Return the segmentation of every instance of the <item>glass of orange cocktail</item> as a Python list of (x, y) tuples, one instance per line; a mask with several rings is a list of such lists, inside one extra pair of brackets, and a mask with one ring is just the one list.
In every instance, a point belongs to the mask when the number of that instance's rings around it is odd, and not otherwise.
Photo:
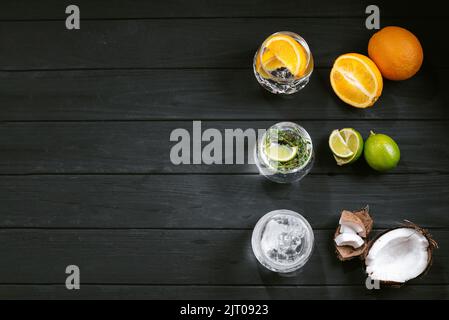
[(262, 87), (275, 94), (292, 94), (302, 89), (308, 83), (310, 76), (313, 71), (313, 58), (309, 46), (303, 38), (293, 32), (283, 31), (270, 35), (262, 44), (256, 53), (254, 58), (253, 67), (256, 78)]

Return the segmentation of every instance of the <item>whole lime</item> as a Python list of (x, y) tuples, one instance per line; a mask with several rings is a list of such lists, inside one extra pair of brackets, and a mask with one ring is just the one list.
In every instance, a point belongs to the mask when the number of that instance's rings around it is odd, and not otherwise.
[(366, 160), (370, 167), (378, 171), (384, 172), (392, 169), (396, 167), (400, 159), (400, 151), (398, 146), (394, 140), (388, 136), (384, 134), (376, 134), (371, 131), (371, 134), (365, 142), (364, 152), (364, 156)]

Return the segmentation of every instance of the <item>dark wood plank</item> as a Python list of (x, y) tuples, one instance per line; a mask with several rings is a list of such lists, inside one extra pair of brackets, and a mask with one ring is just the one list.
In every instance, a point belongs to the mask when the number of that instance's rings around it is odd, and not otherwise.
[(0, 228), (22, 227), (47, 228), (253, 228), (260, 216), (269, 211), (281, 208), (287, 208), (304, 213), (314, 228), (336, 228), (341, 209), (357, 209), (369, 203), (377, 228), (388, 228), (406, 219), (425, 227), (449, 227), (449, 215), (443, 214), (449, 205), (449, 180), (447, 175), (386, 175), (365, 177), (349, 175), (331, 177), (311, 175), (298, 184), (282, 186), (267, 182), (263, 177), (252, 175), (211, 175), (167, 176), (152, 175), (148, 176), (5, 176), (0, 179), (0, 200), (2, 207), (0, 218)]
[[(0, 149), (3, 155), (0, 159), (0, 174), (46, 173), (244, 173), (257, 173), (256, 165), (173, 165), (170, 159), (170, 149), (178, 142), (170, 142), (170, 133), (177, 128), (184, 128), (192, 132), (192, 122), (176, 121), (158, 121), (154, 122), (74, 122), (4, 123), (0, 124)], [(353, 127), (359, 130), (365, 138), (369, 135), (370, 130), (392, 136), (400, 146), (403, 158), (393, 173), (411, 173), (448, 172), (449, 148), (445, 143), (448, 123), (444, 121), (299, 121), (309, 132), (314, 142), (316, 158), (312, 173), (350, 173), (364, 176), (377, 174), (361, 160), (352, 166), (337, 167), (328, 146), (328, 135), (336, 128)], [(216, 128), (222, 132), (224, 141), (224, 129), (246, 128), (265, 129), (275, 122), (244, 122), (210, 121), (202, 123), (202, 129)], [(230, 158), (223, 150), (223, 164), (226, 157)]]
[[(366, 0), (361, 1), (347, 0), (334, 1), (330, 0), (313, 1), (307, 0), (279, 0), (275, 1), (257, 0), (246, 1), (232, 0), (223, 1), (217, 0), (213, 1), (195, 0), (187, 2), (182, 0), (149, 1), (141, 0), (133, 0), (121, 1), (117, 0), (101, 1), (77, 0), (76, 4), (80, 7), (83, 19), (100, 18), (146, 18), (169, 17), (240, 17), (275, 16), (279, 17), (330, 16), (364, 16), (366, 6), (373, 3)], [(74, 1), (65, 0), (44, 0), (39, 2), (20, 0), (7, 0), (2, 2), (2, 10), (0, 14), (0, 19), (4, 20), (25, 19), (65, 19), (65, 7)], [(374, 2), (380, 7), (382, 16), (445, 16), (445, 12), (440, 1), (432, 1), (425, 6), (405, 0), (395, 1), (378, 0)]]
[(265, 93), (257, 83), (251, 70), (178, 70), (104, 71), (28, 72), (24, 73), (0, 72), (0, 120), (99, 120), (150, 119), (249, 119), (322, 119), (323, 115), (328, 119), (448, 119), (449, 88), (446, 69), (424, 70), (409, 81), (397, 82), (385, 81), (383, 94), (374, 107), (366, 110), (360, 110), (347, 106), (336, 97), (329, 84), (330, 69), (316, 69), (307, 88), (291, 98), (283, 98)]
[[(336, 258), (332, 241), (333, 230), (315, 230), (316, 245), (314, 253), (308, 263), (296, 277), (282, 277), (262, 269), (253, 254), (250, 246), (251, 230), (170, 230), (28, 230), (22, 229), (10, 230), (2, 229), (0, 233), (0, 250), (2, 254), (0, 261), (0, 284), (65, 284), (65, 269), (67, 265), (76, 264), (81, 268), (81, 279), (84, 284), (195, 284), (220, 285), (353, 285), (364, 286), (365, 278), (363, 269), (359, 261), (354, 261), (343, 264)], [(448, 275), (449, 251), (444, 249), (449, 245), (449, 230), (433, 230), (433, 234), (442, 249), (435, 251), (433, 267), (426, 276), (410, 283), (422, 285), (427, 284), (448, 285)]]
[[(0, 22), (0, 70), (58, 69), (79, 68), (249, 68), (257, 48), (268, 35), (279, 30), (290, 30), (299, 32), (308, 42), (313, 51), (316, 67), (330, 67), (338, 55), (349, 52), (366, 53), (368, 41), (373, 31), (365, 29), (365, 18), (303, 18), (239, 19), (184, 19), (128, 20), (84, 21), (81, 30), (71, 31), (66, 30), (64, 21), (18, 22)], [(422, 41), (425, 51), (426, 63), (435, 66), (449, 66), (445, 53), (449, 51), (449, 45), (435, 36), (435, 30), (445, 30), (446, 24), (445, 19), (416, 19), (383, 19), (384, 25), (395, 24), (406, 27), (415, 32)]]
[(197, 299), (250, 300), (264, 299), (287, 300), (291, 299), (298, 300), (313, 300), (336, 299), (340, 300), (379, 299), (449, 299), (449, 286), (445, 285), (417, 286), (410, 285), (400, 288), (383, 288), (379, 290), (368, 290), (361, 286), (244, 286), (161, 286), (99, 285), (81, 285), (81, 290), (68, 290), (62, 285), (0, 285), (0, 298), (5, 300), (12, 299), (39, 299), (118, 299), (122, 300), (147, 299), (157, 300), (162, 299), (168, 299), (193, 300)]

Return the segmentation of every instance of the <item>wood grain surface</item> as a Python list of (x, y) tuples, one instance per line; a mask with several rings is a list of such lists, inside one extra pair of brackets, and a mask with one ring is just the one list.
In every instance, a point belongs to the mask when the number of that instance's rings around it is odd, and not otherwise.
[[(5, 0), (0, 6), (0, 299), (418, 299), (449, 299), (449, 145), (447, 141), (449, 114), (447, 41), (441, 38), (449, 14), (435, 0), (424, 6), (405, 1), (378, 1), (382, 26), (399, 25), (408, 28), (421, 39), (425, 55), (423, 68), (414, 78), (401, 82), (385, 81), (383, 95), (372, 109), (357, 110), (344, 104), (333, 93), (329, 83), (330, 66), (338, 55), (349, 52), (365, 53), (372, 31), (365, 28), (365, 8), (371, 2), (345, 0), (217, 1), (146, 0), (77, 1), (81, 14), (81, 30), (70, 31), (65, 28), (65, 8), (70, 1), (45, 0), (41, 1)], [(193, 120), (202, 120), (202, 129), (264, 129), (277, 122), (289, 120), (300, 123), (313, 137), (316, 162), (310, 174), (298, 184), (276, 186), (259, 175), (254, 165), (174, 165), (170, 160), (170, 133), (178, 127), (191, 131)], [(341, 209), (357, 209), (369, 203), (377, 231), (396, 226), (406, 219), (428, 228), (439, 244), (430, 273), (400, 289), (365, 290), (365, 275), (360, 261), (341, 264), (335, 257), (332, 238)], [(264, 213), (282, 208), (298, 211), (310, 221), (316, 236), (316, 250), (307, 265), (294, 277), (281, 277), (263, 270), (251, 252), (250, 239), (253, 226)], [(311, 81), (303, 91), (287, 99), (263, 92), (254, 78), (252, 67), (253, 54), (266, 36), (281, 29), (299, 32), (311, 46), (316, 65)], [(402, 149), (398, 168), (381, 175), (370, 169), (363, 159), (348, 167), (337, 167), (327, 145), (328, 134), (335, 128), (354, 127), (366, 138), (371, 130), (392, 136)], [(65, 267), (72, 263), (81, 266), (81, 290), (71, 292), (65, 288)]]

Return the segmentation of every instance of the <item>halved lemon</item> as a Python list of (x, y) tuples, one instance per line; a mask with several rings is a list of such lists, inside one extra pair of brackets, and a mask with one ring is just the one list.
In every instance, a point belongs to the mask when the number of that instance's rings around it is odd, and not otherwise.
[(383, 82), (381, 74), (379, 70), (373, 61), (367, 57), (363, 55), (355, 53), (348, 53), (337, 58), (334, 64), (330, 74), (331, 85), (334, 91), (341, 100), (350, 105), (359, 108), (365, 108), (373, 105), (377, 100), (381, 94), (383, 87)]
[(294, 76), (299, 77), (303, 75), (306, 70), (307, 64), (307, 55), (305, 49), (291, 36), (284, 34), (276, 34), (269, 37), (265, 42), (263, 46), (265, 51), (263, 52), (262, 59), (262, 66), (267, 69), (271, 67), (266, 63), (268, 62), (272, 63), (271, 57), (274, 56), (279, 61), (281, 65), (289, 70)]
[(296, 155), (298, 151), (298, 147), (290, 147), (286, 145), (275, 144), (271, 144), (270, 146), (266, 148), (265, 152), (268, 157), (269, 158), (274, 161), (285, 162), (292, 160)]

